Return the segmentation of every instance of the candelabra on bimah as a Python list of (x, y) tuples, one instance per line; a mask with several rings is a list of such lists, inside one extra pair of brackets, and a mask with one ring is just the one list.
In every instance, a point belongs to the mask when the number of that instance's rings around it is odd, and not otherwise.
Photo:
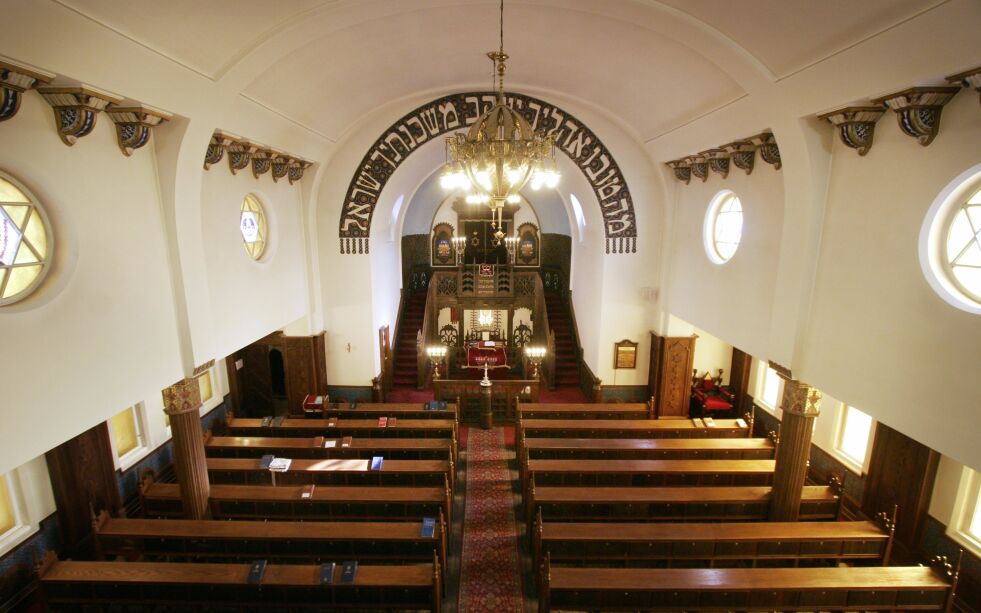
[(457, 265), (462, 265), (464, 262), (464, 256), (467, 242), (467, 238), (463, 236), (451, 238), (451, 243), (455, 252)]
[(435, 345), (427, 347), (426, 351), (433, 365), (433, 379), (436, 380), (440, 379), (439, 368), (440, 364), (447, 354), (447, 347), (444, 345)]
[(546, 354), (546, 348), (542, 346), (532, 346), (530, 345), (525, 347), (525, 355), (531, 363), (533, 367), (532, 375), (532, 379), (537, 380), (539, 379), (539, 367)]
[(517, 235), (503, 238), (506, 247), (509, 258), (509, 262), (513, 265), (516, 261), (516, 251), (519, 239)]

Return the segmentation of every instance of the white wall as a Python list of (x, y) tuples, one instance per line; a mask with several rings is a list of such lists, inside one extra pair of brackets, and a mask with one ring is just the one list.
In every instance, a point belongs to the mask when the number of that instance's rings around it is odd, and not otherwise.
[(693, 366), (700, 376), (707, 372), (713, 377), (717, 376), (718, 369), (723, 369), (722, 384), (727, 386), (731, 372), (729, 372), (732, 362), (732, 346), (703, 330), (695, 329), (694, 333), (698, 335), (695, 346), (695, 352)]

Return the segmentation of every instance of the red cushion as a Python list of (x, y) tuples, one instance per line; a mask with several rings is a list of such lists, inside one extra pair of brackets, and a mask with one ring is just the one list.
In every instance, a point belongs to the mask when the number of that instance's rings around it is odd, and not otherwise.
[(703, 389), (710, 391), (715, 389), (716, 385), (714, 380), (710, 378), (704, 378), (702, 384)]
[(708, 396), (704, 402), (704, 409), (712, 411), (717, 410), (721, 411), (731, 409), (733, 405), (716, 396)]

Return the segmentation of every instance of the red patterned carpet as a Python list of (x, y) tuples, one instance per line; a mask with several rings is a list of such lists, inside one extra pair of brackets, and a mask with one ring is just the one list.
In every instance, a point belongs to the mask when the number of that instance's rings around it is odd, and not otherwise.
[(457, 610), (463, 613), (521, 613), (523, 609), (521, 574), (511, 477), (508, 460), (513, 453), (505, 447), (505, 429), (499, 427), (489, 430), (468, 427), (465, 432), (467, 453), (465, 513), (463, 523), (460, 586)]

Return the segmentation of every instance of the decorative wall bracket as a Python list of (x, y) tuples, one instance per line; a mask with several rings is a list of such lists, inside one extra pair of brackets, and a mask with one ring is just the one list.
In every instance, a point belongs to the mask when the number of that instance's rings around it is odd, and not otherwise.
[(771, 132), (764, 132), (748, 139), (751, 144), (756, 146), (763, 161), (773, 166), (775, 170), (780, 170), (782, 166), (782, 162), (779, 149), (774, 136)]
[(291, 185), (297, 181), (301, 180), (306, 169), (312, 165), (312, 162), (296, 159), (291, 159), (288, 168), (288, 180)]
[(689, 184), (692, 176), (690, 164), (684, 159), (679, 159), (666, 162), (667, 166), (672, 169), (674, 175), (677, 180), (685, 183), (686, 185)]
[(118, 104), (122, 98), (94, 88), (83, 86), (60, 87), (56, 86), (38, 87), (38, 91), (53, 108), (60, 138), (68, 146), (72, 146), (80, 138), (89, 134), (94, 129), (98, 113), (103, 110), (110, 104)]
[(272, 177), (274, 182), (278, 182), (278, 180), (287, 176), (289, 169), (290, 158), (281, 152), (275, 151), (274, 150), (270, 152), (271, 158)]
[[(946, 77), (947, 82), (956, 83), (964, 87), (974, 87), (981, 95), (981, 66), (973, 69), (960, 73)], [(981, 103), (981, 96), (979, 96), (979, 103)]]
[(703, 182), (707, 181), (708, 171), (708, 162), (702, 155), (694, 155), (684, 159), (691, 166), (691, 172), (694, 177), (698, 178)]
[(954, 95), (960, 91), (960, 87), (954, 86), (944, 87), (914, 87), (873, 100), (873, 104), (883, 104), (895, 111), (900, 128), (904, 133), (915, 138), (921, 145), (926, 146), (930, 144), (937, 134), (939, 130), (942, 108)]
[(56, 75), (6, 59), (0, 57), (0, 121), (4, 121), (14, 116), (19, 109), (23, 92), (43, 84), (49, 83)]
[(217, 164), (223, 159), (226, 150), (234, 141), (234, 137), (226, 134), (217, 129), (213, 134), (208, 146), (204, 163), (204, 169), (207, 170), (213, 165)]
[[(754, 168), (756, 153), (756, 146), (752, 143), (748, 141), (736, 141), (722, 146), (721, 149), (728, 153), (730, 159), (733, 165), (745, 171), (747, 175), (751, 174)], [(779, 160), (779, 151), (777, 155)]]
[(258, 147), (247, 141), (233, 141), (227, 148), (229, 168), (234, 176), (237, 172), (249, 166), (253, 154), (257, 151)]
[(105, 112), (116, 125), (117, 139), (120, 148), (124, 155), (128, 156), (132, 155), (133, 151), (142, 147), (149, 141), (152, 128), (172, 118), (171, 114), (164, 111), (143, 105), (121, 107), (110, 106)]
[(272, 166), (272, 152), (266, 149), (256, 148), (256, 149), (251, 156), (252, 174), (257, 180), (261, 175), (270, 171)]
[(701, 153), (707, 160), (709, 168), (712, 172), (720, 175), (724, 179), (728, 177), (730, 166), (730, 158), (728, 153), (722, 148), (718, 148), (705, 151)]
[(859, 155), (864, 156), (870, 149), (873, 143), (875, 124), (885, 111), (882, 107), (868, 106), (851, 106), (817, 116), (821, 119), (825, 119), (836, 127), (843, 144), (858, 151)]

